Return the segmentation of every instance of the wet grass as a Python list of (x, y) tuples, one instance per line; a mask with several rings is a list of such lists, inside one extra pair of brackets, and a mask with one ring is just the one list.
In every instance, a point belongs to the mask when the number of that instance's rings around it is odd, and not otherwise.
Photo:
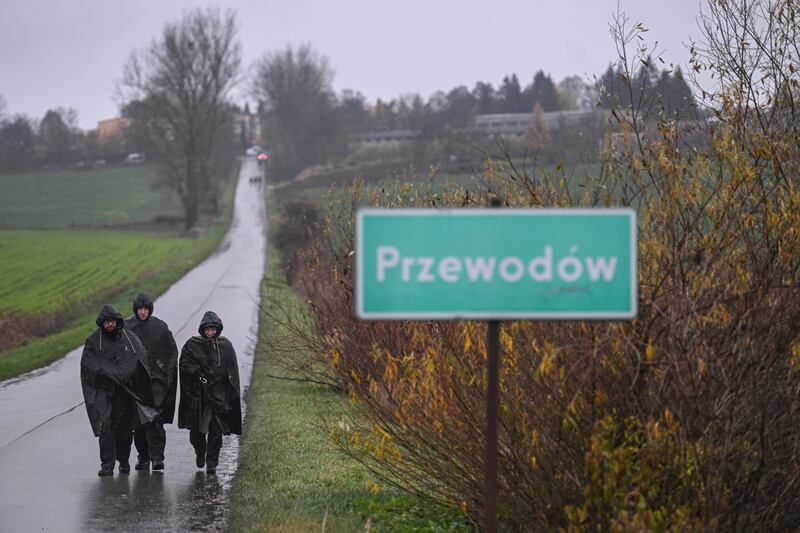
[[(321, 402), (337, 402), (341, 400), (334, 392), (306, 383), (278, 380), (268, 376), (277, 370), (270, 367), (266, 352), (269, 348), (269, 339), (280, 334), (280, 326), (261, 313), (260, 340), (250, 387), (246, 398), (247, 408), (238, 469), (232, 492), (230, 530), (246, 532), (264, 531), (289, 532), (322, 531), (323, 521), (328, 532), (361, 530), (361, 519), (355, 508), (355, 501), (368, 494), (367, 485), (369, 476), (361, 466), (339, 452), (327, 438), (317, 415), (317, 405)], [(268, 294), (293, 301), (300, 308), (296, 295), (283, 282), (278, 272), (278, 276), (266, 276), (262, 288), (262, 301), (267, 302)], [(275, 253), (269, 253), (268, 272), (274, 274), (279, 271)]]
[[(536, 164), (530, 161), (515, 161), (518, 171), (524, 171), (531, 175), (539, 177), (546, 173), (550, 178), (552, 183), (558, 184), (558, 179), (564, 177), (566, 186), (574, 192), (580, 192), (580, 188), (587, 178), (598, 176), (601, 170), (600, 165), (595, 163)], [(468, 190), (473, 191), (484, 190), (487, 186), (485, 179), (480, 172), (446, 175), (418, 175), (409, 180), (404, 176), (387, 177), (383, 180), (376, 180), (369, 186), (378, 187), (383, 183), (408, 183), (435, 192), (456, 187), (463, 187)], [(342, 194), (349, 186), (343, 182), (338, 182), (333, 186), (305, 186), (301, 183), (286, 186), (280, 189), (280, 194), (287, 199), (298, 199), (323, 204), (327, 203), (331, 194)]]
[(139, 166), (76, 172), (43, 172), (0, 176), (0, 228), (13, 229), (21, 228), (54, 229), (103, 227), (146, 223), (159, 216), (180, 217), (182, 212), (177, 196), (169, 190), (154, 190), (153, 185), (153, 172), (149, 166)]
[[(347, 398), (326, 388), (307, 383), (277, 379), (271, 375), (281, 375), (279, 370), (272, 368), (268, 356), (271, 339), (282, 337), (281, 325), (262, 313), (259, 331), (260, 338), (251, 383), (246, 399), (247, 408), (238, 469), (232, 490), (229, 530), (236, 532), (274, 532), (295, 533), (311, 531), (340, 532), (363, 531), (368, 522), (372, 532), (471, 532), (459, 510), (440, 508), (380, 485), (364, 466), (338, 449), (328, 437), (320, 418), (320, 410), (347, 408)], [(307, 312), (297, 295), (285, 284), (274, 249), (269, 248), (268, 273), (262, 285), (262, 303), (276, 297), (291, 305), (294, 313)], [(268, 209), (272, 230), (278, 217), (276, 203), (270, 198)]]
[[(458, 510), (440, 508), (380, 485), (365, 467), (339, 450), (328, 437), (319, 416), (319, 411), (346, 404), (346, 398), (321, 386), (269, 377), (276, 370), (271, 368), (264, 349), (281, 326), (262, 315), (260, 328), (261, 346), (258, 351), (248, 394), (244, 433), (241, 443), (238, 469), (231, 495), (230, 532), (268, 532), (297, 533), (310, 531), (343, 532), (363, 531), (367, 522), (372, 532), (465, 532), (472, 531)], [(276, 296), (297, 300), (297, 296), (283, 285), (268, 277), (264, 284)], [(271, 260), (273, 271), (278, 266)]]
[[(49, 364), (81, 344), (93, 328), (97, 313), (102, 303), (112, 303), (124, 316), (129, 313), (131, 300), (140, 291), (149, 293), (154, 299), (164, 292), (176, 281), (215, 250), (230, 225), (235, 180), (232, 180), (223, 200), (224, 212), (216, 223), (201, 237), (194, 239), (178, 237), (164, 233), (146, 233), (99, 231), (0, 231), (0, 328), (30, 329), (22, 343), (0, 353), (0, 381)], [(45, 329), (37, 328), (43, 321)]]
[[(463, 186), (470, 189), (476, 189), (482, 186), (482, 178), (475, 174), (458, 174), (460, 175), (419, 176), (409, 180), (399, 177), (392, 177), (371, 184), (372, 187), (378, 186), (382, 183), (394, 182), (401, 183), (407, 182), (417, 185), (431, 186), (432, 190), (437, 191), (454, 186)], [(302, 200), (323, 204), (327, 203), (331, 194), (341, 194), (349, 188), (349, 184), (341, 181), (332, 186), (319, 186), (305, 187), (301, 184), (284, 186), (280, 191), (281, 196), (287, 199)]]

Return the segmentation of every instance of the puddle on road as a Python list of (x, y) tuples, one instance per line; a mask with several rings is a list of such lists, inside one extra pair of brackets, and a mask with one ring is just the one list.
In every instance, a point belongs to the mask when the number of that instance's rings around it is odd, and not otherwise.
[(188, 470), (188, 463), (178, 472), (170, 472), (169, 467), (164, 473), (132, 470), (129, 475), (121, 475), (115, 471), (114, 477), (98, 477), (93, 489), (87, 493), (84, 501), (83, 530), (89, 532), (117, 531), (122, 532), (220, 532), (226, 530), (228, 505), (228, 495), (236, 468), (236, 459), (238, 455), (238, 437), (228, 435), (224, 442), (216, 475), (209, 475), (200, 469)]

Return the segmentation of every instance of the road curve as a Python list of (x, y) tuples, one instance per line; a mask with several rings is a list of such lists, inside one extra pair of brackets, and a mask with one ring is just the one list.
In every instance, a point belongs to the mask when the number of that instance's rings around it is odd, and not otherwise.
[[(99, 467), (98, 443), (90, 428), (83, 403), (79, 374), (81, 347), (46, 368), (0, 383), (0, 532), (167, 531), (220, 531), (225, 529), (228, 491), (236, 467), (238, 436), (226, 436), (216, 476), (207, 476), (194, 465), (194, 456), (186, 430), (179, 430), (176, 425), (167, 425), (165, 472), (139, 472), (102, 478), (95, 475)], [(254, 158), (243, 159), (237, 187), (233, 223), (218, 251), (172, 286), (154, 305), (154, 314), (169, 323), (179, 347), (196, 331), (205, 310), (215, 310), (224, 322), (224, 334), (237, 350), (243, 390), (249, 384), (258, 325), (259, 284), (265, 267), (266, 223), (262, 189), (248, 180), (259, 172)], [(86, 324), (87, 335), (95, 328), (94, 324)], [(122, 314), (128, 316), (132, 309), (121, 309)], [(135, 463), (136, 451), (132, 450), (131, 463)]]

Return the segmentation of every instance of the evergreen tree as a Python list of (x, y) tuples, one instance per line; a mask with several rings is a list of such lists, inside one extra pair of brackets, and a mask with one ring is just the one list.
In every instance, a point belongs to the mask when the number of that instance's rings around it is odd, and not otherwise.
[(478, 101), (469, 91), (465, 86), (459, 86), (450, 91), (446, 97), (447, 101), (446, 107), (443, 114), (443, 122), (453, 127), (462, 128), (469, 126), (474, 120), (478, 107)]
[(502, 84), (498, 92), (498, 111), (504, 113), (521, 113), (529, 111), (524, 105), (520, 83), (515, 73), (510, 76), (505, 76)]
[(0, 124), (0, 171), (10, 173), (19, 173), (28, 171), (33, 167), (35, 156), (35, 135), (31, 120), (23, 116), (17, 116), (13, 119), (5, 120)]
[(606, 109), (611, 109), (616, 105), (626, 107), (630, 105), (630, 99), (627, 90), (623, 91), (623, 84), (618, 71), (613, 65), (610, 65), (598, 82), (599, 98), (602, 107)]
[(631, 86), (632, 100), (632, 106), (638, 110), (645, 116), (652, 111), (658, 100), (657, 86), (659, 81), (659, 72), (650, 57), (644, 60), (633, 81)]
[(76, 115), (74, 110), (52, 109), (46, 112), (40, 124), (39, 131), (39, 137), (44, 156), (45, 163), (59, 165), (66, 165), (70, 163), (70, 157), (73, 145), (73, 132), (68, 121), (72, 122), (76, 121)]
[(676, 115), (685, 117), (689, 115), (696, 106), (696, 103), (691, 88), (684, 78), (682, 71), (680, 67), (676, 67), (670, 86), (672, 95), (670, 112)]
[(556, 111), (560, 110), (558, 92), (552, 78), (540, 70), (535, 74), (530, 92), (532, 105), (539, 104), (544, 112)]
[(491, 83), (477, 82), (472, 92), (473, 96), (478, 100), (478, 114), (490, 114), (496, 112), (496, 93)]

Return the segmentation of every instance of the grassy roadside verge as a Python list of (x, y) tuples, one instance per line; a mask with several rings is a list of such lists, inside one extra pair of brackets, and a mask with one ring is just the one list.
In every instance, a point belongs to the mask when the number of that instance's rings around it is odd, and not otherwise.
[[(471, 532), (459, 510), (439, 508), (379, 485), (365, 467), (339, 450), (328, 437), (319, 419), (319, 408), (345, 405), (346, 398), (317, 385), (271, 378), (280, 372), (271, 366), (268, 355), (272, 339), (281, 337), (281, 325), (261, 313), (259, 339), (250, 387), (246, 396), (247, 410), (239, 458), (239, 466), (231, 493), (231, 510), (228, 530), (236, 532), (301, 532), (312, 531), (341, 532), (364, 531), (367, 523), (372, 532)], [(296, 313), (304, 312), (304, 307), (295, 292), (285, 284), (274, 249), (269, 248), (268, 273), (262, 284), (262, 302), (267, 303), (269, 296), (291, 303)], [(274, 230), (276, 206), (270, 201), (270, 223)]]
[[(225, 192), (223, 204), (223, 213), (209, 231), (195, 241), (189, 249), (178, 257), (170, 257), (160, 268), (141, 277), (110, 298), (109, 302), (125, 315), (129, 313), (131, 300), (139, 292), (147, 292), (155, 299), (164, 292), (176, 281), (214, 251), (221, 241), (228, 229), (232, 220), (236, 181), (235, 177)], [(82, 344), (85, 338), (94, 327), (97, 309), (77, 309), (77, 315), (60, 330), (48, 336), (29, 340), (18, 347), (0, 354), (0, 380), (5, 380), (44, 366), (62, 357), (69, 351)]]
[(179, 217), (183, 214), (176, 194), (169, 189), (153, 188), (154, 170), (152, 166), (134, 166), (87, 171), (41, 172), (0, 176), (0, 227), (6, 229), (92, 229), (140, 224), (145, 225), (159, 217)]
[[(369, 477), (363, 467), (338, 451), (328, 439), (317, 418), (317, 402), (341, 401), (337, 395), (325, 389), (306, 383), (277, 380), (267, 376), (273, 372), (266, 357), (270, 339), (281, 326), (262, 314), (259, 331), (260, 340), (250, 386), (247, 396), (247, 411), (238, 469), (232, 492), (232, 505), (229, 529), (233, 531), (252, 532), (259, 531), (282, 532), (321, 531), (325, 522), (325, 532), (354, 531), (361, 528), (361, 521), (353, 503), (369, 494), (368, 485)], [(262, 301), (266, 302), (267, 291), (300, 304), (295, 294), (280, 279), (266, 277), (262, 285)], [(270, 253), (268, 272), (277, 273), (278, 265), (274, 253)]]

